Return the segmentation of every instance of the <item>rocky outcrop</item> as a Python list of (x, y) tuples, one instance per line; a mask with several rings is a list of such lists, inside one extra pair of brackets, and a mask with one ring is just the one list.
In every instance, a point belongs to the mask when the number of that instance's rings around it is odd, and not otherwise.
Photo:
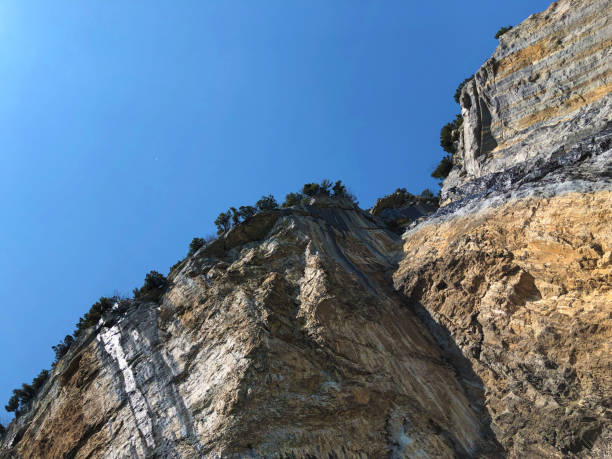
[(612, 332), (612, 193), (611, 188), (590, 193), (574, 192), (549, 197), (536, 195), (506, 202), (498, 206), (483, 206), (476, 212), (444, 218), (438, 222), (424, 225), (405, 235), (405, 256), (395, 277), (397, 286), (407, 295), (446, 351), (446, 355), (468, 360), (466, 381), (473, 381), (470, 371), (474, 371), (485, 388), (486, 402), (497, 438), (512, 457), (553, 457), (590, 452), (600, 438), (610, 454), (610, 416), (612, 357), (609, 346)]
[(455, 156), (456, 166), (444, 184), (442, 194), (443, 202), (454, 199), (454, 188), (483, 175), (500, 172), (521, 162), (534, 158), (544, 159), (561, 148), (568, 148), (581, 139), (601, 131), (609, 120), (612, 109), (612, 7), (608, 0), (563, 0), (552, 4), (545, 12), (533, 15), (500, 37), (500, 43), (493, 55), (464, 87), (460, 97), (463, 122), (459, 151)]
[(398, 189), (393, 193), (378, 199), (375, 204), (369, 211), (373, 215), (381, 219), (385, 224), (389, 228), (400, 233), (408, 226), (434, 213), (438, 206), (438, 198), (433, 195), (429, 190), (424, 191), (420, 196), (415, 196), (403, 189)]
[(10, 426), (3, 452), (20, 457), (404, 457), (419, 454), (431, 457), (469, 456), (500, 451), (482, 408), (482, 394), (468, 393), (426, 328), (393, 288), (391, 278), (401, 251), (401, 238), (381, 225), (379, 220), (347, 203), (322, 199), (303, 207), (262, 213), (181, 263), (170, 276), (171, 286), (159, 304), (134, 302), (123, 313), (111, 313), (58, 364), (33, 409)]

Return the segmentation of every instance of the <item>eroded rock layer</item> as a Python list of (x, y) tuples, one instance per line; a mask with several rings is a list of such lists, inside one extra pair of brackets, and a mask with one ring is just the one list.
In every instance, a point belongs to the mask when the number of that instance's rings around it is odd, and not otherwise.
[(478, 70), (462, 91), (461, 102), (463, 121), (461, 141), (454, 161), (456, 166), (444, 185), (443, 200), (453, 199), (453, 188), (482, 175), (499, 172), (520, 162), (536, 157), (544, 158), (560, 148), (570, 146), (580, 139), (599, 132), (610, 119), (612, 107), (612, 5), (609, 0), (562, 0), (551, 5), (546, 11), (533, 15), (500, 37), (500, 43), (492, 57)]

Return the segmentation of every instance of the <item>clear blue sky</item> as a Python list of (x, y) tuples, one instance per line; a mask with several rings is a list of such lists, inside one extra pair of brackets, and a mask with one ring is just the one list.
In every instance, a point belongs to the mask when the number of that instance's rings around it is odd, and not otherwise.
[(517, 23), (551, 3), (539, 0), (496, 2), (490, 0), (421, 2), (384, 0), (135, 1), (52, 1), (3, 0), (0, 4), (0, 334), (0, 402), (3, 407), (13, 388), (29, 381), (53, 360), (51, 346), (73, 330), (76, 320), (101, 296), (117, 291), (129, 294), (152, 268), (166, 274), (170, 266), (185, 255), (190, 238), (214, 232), (213, 219), (229, 206), (251, 204), (263, 194), (272, 193), (280, 199), (306, 182), (327, 178), (344, 180), (365, 207), (400, 186), (417, 193), (428, 186), (437, 192), (437, 183), (428, 176), (442, 156), (438, 130), (459, 111), (452, 97), (458, 83), (475, 71), (497, 46), (493, 36), (500, 26)]

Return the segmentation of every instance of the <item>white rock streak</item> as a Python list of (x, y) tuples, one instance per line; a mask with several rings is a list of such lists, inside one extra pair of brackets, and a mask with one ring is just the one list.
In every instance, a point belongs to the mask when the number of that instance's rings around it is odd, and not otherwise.
[(119, 368), (123, 375), (125, 388), (128, 398), (135, 420), (137, 426), (145, 440), (148, 447), (153, 448), (155, 444), (153, 436), (152, 422), (148, 414), (147, 409), (146, 401), (144, 397), (137, 387), (134, 375), (126, 360), (124, 351), (120, 343), (121, 334), (118, 326), (116, 325), (109, 329), (103, 329), (98, 336), (97, 339), (102, 342), (105, 350), (113, 359), (117, 361)]

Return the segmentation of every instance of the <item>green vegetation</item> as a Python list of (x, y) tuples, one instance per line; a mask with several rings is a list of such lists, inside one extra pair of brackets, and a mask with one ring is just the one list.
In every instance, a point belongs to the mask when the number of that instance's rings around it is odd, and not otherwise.
[[(205, 245), (206, 242), (204, 238), (202, 238), (194, 237), (189, 245), (188, 257), (192, 255)], [(172, 267), (171, 270), (172, 272)]]
[(319, 183), (308, 183), (303, 186), (301, 192), (290, 193), (286, 195), (285, 201), (282, 205), (283, 208), (294, 206), (302, 203), (304, 199), (309, 197), (324, 196), (334, 198), (343, 198), (348, 199), (356, 205), (358, 202), (355, 196), (349, 192), (344, 184), (340, 180), (335, 182), (335, 184), (325, 178)]
[(49, 376), (49, 371), (45, 369), (43, 369), (39, 374), (39, 375), (34, 378), (32, 384), (32, 386), (35, 392), (38, 392), (42, 387), (47, 380)]
[(498, 39), (504, 34), (513, 28), (513, 26), (509, 25), (511, 26), (504, 26), (500, 28), (497, 32), (494, 37), (496, 39)]
[[(55, 360), (51, 363), (53, 368), (63, 356), (67, 353), (74, 341), (73, 335), (66, 335), (63, 341), (52, 347), (55, 354)], [(77, 333), (75, 330), (75, 334)]]
[(4, 436), (6, 432), (6, 429), (4, 425), (0, 423), (0, 438), (1, 440)]
[(281, 207), (285, 208), (300, 204), (302, 200), (304, 197), (304, 195), (300, 193), (293, 193), (293, 192), (287, 194), (284, 202)]
[[(217, 229), (217, 235), (221, 235), (227, 232), (232, 228), (250, 219), (259, 212), (276, 210), (280, 206), (273, 195), (267, 195), (258, 200), (254, 206), (240, 206), (239, 208), (231, 207), (228, 211), (220, 213), (214, 222)], [(286, 199), (280, 207), (285, 208), (300, 204), (306, 197), (324, 196), (335, 198), (349, 198), (352, 202), (357, 203), (356, 199), (340, 181), (333, 183), (329, 180), (325, 179), (319, 183), (308, 183), (303, 186), (301, 192), (290, 193), (286, 195)]]
[(37, 377), (35, 377), (31, 385), (29, 384), (23, 383), (21, 389), (14, 389), (13, 394), (4, 409), (9, 412), (14, 412), (17, 416), (29, 408), (31, 402), (47, 380), (49, 376), (48, 370), (42, 370)]
[(29, 408), (31, 402), (34, 398), (36, 394), (33, 387), (29, 384), (23, 383), (21, 389), (14, 389), (13, 394), (9, 400), (8, 404), (5, 407), (6, 411), (11, 412), (15, 412), (16, 415), (18, 415)]
[(470, 80), (474, 78), (474, 75), (471, 75), (471, 76), (462, 81), (458, 86), (455, 92), (454, 96), (454, 100), (455, 100), (457, 104), (460, 104), (460, 100), (461, 92), (463, 88)]
[(394, 192), (379, 199), (371, 211), (375, 215), (379, 216), (384, 209), (397, 209), (418, 204), (428, 204), (438, 208), (438, 198), (431, 190), (427, 189), (423, 190), (420, 195), (415, 195), (407, 191), (406, 188), (397, 188)]
[(232, 213), (229, 211), (225, 212), (221, 212), (214, 222), (217, 228), (217, 234), (220, 235), (228, 231), (231, 227), (231, 219)]
[(86, 329), (97, 324), (104, 313), (110, 310), (114, 304), (118, 302), (120, 298), (116, 296), (114, 297), (101, 297), (98, 302), (94, 303), (86, 314), (80, 318), (74, 333), (73, 333), (75, 337), (79, 337)]
[[(452, 169), (453, 163), (453, 157), (457, 150), (456, 143), (460, 138), (462, 125), (463, 125), (463, 118), (461, 114), (457, 114), (454, 120), (446, 124), (441, 128), (440, 135), (440, 145), (444, 151), (448, 154), (443, 157), (431, 175), (433, 177), (442, 180), (446, 178)], [(461, 82), (456, 89), (454, 96), (454, 100), (459, 104), (462, 90), (463, 88), (474, 76), (474, 74)]]
[(256, 206), (259, 211), (265, 211), (277, 209), (279, 206), (276, 200), (273, 195), (269, 195), (265, 196), (261, 196), (263, 197), (261, 199), (257, 201)]
[(145, 276), (145, 280), (143, 286), (139, 289), (137, 288), (133, 290), (134, 298), (137, 299), (145, 299), (158, 300), (161, 296), (168, 283), (168, 282), (165, 276), (155, 270), (151, 271)]
[(455, 142), (459, 140), (460, 134), (460, 129), (463, 123), (463, 119), (461, 115), (457, 114), (455, 120), (451, 122), (444, 125), (441, 130), (440, 135), (440, 145), (442, 146), (443, 150), (452, 155), (456, 152)]
[(448, 176), (452, 168), (453, 162), (453, 156), (456, 152), (456, 143), (459, 139), (463, 122), (462, 116), (458, 114), (453, 122), (448, 123), (443, 126), (440, 132), (440, 144), (443, 150), (450, 154), (444, 156), (436, 168), (431, 175), (433, 177), (442, 180)]
[(452, 168), (453, 163), (452, 162), (452, 156), (448, 155), (443, 157), (441, 161), (431, 175), (433, 177), (442, 180), (446, 178), (449, 174)]
[(427, 201), (437, 201), (437, 198), (435, 194), (429, 189), (424, 189), (418, 197), (422, 200)]

